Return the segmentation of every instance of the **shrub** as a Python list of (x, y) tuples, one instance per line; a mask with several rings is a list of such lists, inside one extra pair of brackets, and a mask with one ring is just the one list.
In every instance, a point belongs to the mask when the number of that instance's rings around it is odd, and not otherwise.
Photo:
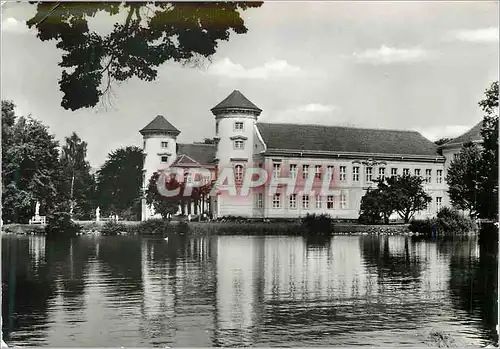
[(307, 214), (301, 221), (301, 225), (305, 230), (307, 234), (330, 234), (332, 231), (332, 220), (330, 216), (325, 214), (318, 215), (314, 214)]
[(113, 236), (123, 232), (127, 232), (128, 230), (127, 226), (125, 224), (117, 222), (111, 221), (107, 221), (103, 226), (101, 229), (101, 233), (104, 235), (111, 235)]
[(441, 232), (445, 234), (461, 234), (476, 230), (475, 224), (471, 218), (462, 214), (456, 210), (446, 207), (444, 207), (438, 212), (436, 221), (438, 233)]
[(419, 233), (429, 235), (432, 233), (432, 227), (435, 222), (435, 219), (431, 219), (427, 218), (428, 219), (414, 219), (410, 222), (409, 226), (409, 230), (414, 233)]
[(468, 217), (453, 209), (445, 207), (439, 211), (436, 218), (428, 219), (415, 219), (411, 221), (409, 227), (410, 231), (430, 235), (432, 232), (432, 228), (433, 224), (436, 224), (437, 235), (456, 235), (470, 232), (476, 229), (475, 223)]
[(170, 228), (171, 228), (171, 224), (167, 220), (161, 219), (152, 219), (141, 222), (137, 229), (140, 235), (161, 235), (159, 236), (165, 235)]
[(81, 227), (72, 221), (70, 214), (65, 212), (57, 212), (48, 216), (47, 223), (45, 230), (47, 238), (63, 238), (74, 237), (81, 229)]

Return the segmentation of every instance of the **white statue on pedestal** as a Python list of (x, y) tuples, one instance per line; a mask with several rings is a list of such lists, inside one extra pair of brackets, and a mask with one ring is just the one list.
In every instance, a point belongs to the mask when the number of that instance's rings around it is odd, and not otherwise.
[(35, 211), (35, 217), (39, 217), (39, 213), (40, 205), (38, 201), (36, 202)]
[(100, 220), (100, 209), (101, 208), (97, 207), (95, 212), (96, 216), (96, 222), (99, 222)]

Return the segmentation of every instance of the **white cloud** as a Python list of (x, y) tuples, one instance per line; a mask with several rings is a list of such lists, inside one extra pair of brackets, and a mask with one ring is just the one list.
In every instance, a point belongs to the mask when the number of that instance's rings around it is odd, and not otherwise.
[(455, 39), (462, 41), (470, 42), (483, 43), (495, 43), (499, 41), (499, 28), (490, 27), (488, 28), (483, 28), (472, 30), (463, 30), (455, 32), (454, 35)]
[(228, 58), (216, 62), (209, 67), (208, 73), (214, 75), (222, 76), (230, 78), (253, 79), (265, 79), (273, 77), (289, 77), (298, 76), (303, 72), (299, 67), (291, 65), (286, 60), (273, 60), (265, 63), (264, 65), (251, 68), (246, 68), (239, 64), (234, 63)]
[(358, 62), (372, 64), (383, 64), (404, 63), (422, 61), (427, 59), (430, 57), (430, 53), (422, 48), (418, 47), (408, 48), (394, 48), (383, 45), (378, 49), (369, 49), (359, 53), (356, 52), (352, 54)]
[(338, 107), (331, 105), (326, 105), (317, 103), (313, 103), (311, 104), (304, 105), (296, 108), (292, 111), (304, 112), (315, 113), (325, 113), (334, 111), (338, 109)]
[(471, 126), (457, 125), (448, 125), (450, 126), (438, 127), (440, 126), (431, 127), (423, 129), (416, 129), (416, 131), (420, 132), (423, 136), (433, 141), (437, 140), (441, 138), (453, 138), (457, 137), (466, 132), (471, 128)]
[(301, 105), (280, 111), (272, 112), (269, 114), (265, 114), (260, 117), (260, 120), (266, 122), (278, 122), (306, 124), (314, 124), (329, 125), (344, 124), (347, 122), (339, 112), (341, 110), (338, 106), (316, 103), (311, 103), (309, 104)]
[(15, 18), (11, 17), (2, 20), (1, 25), (1, 31), (3, 32), (18, 33), (22, 33), (27, 31), (28, 29), (26, 26), (25, 22), (16, 20)]

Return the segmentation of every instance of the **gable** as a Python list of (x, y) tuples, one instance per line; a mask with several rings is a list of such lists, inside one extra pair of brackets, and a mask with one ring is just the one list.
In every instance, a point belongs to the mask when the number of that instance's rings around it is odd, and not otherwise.
[(182, 156), (185, 166), (190, 161), (195, 161), (193, 165), (197, 164), (202, 165), (213, 165), (215, 157), (216, 151), (216, 146), (212, 144), (178, 144), (177, 156), (178, 156), (179, 161)]

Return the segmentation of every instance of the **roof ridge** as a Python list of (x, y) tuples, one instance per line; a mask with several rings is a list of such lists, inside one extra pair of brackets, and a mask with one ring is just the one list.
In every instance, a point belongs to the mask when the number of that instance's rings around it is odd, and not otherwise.
[(283, 123), (263, 122), (258, 122), (257, 124), (281, 125), (294, 126), (308, 126), (331, 127), (353, 129), (366, 130), (370, 131), (374, 130), (375, 131), (394, 131), (398, 132), (415, 133), (422, 134), (418, 131), (412, 130), (403, 130), (384, 128), (375, 128), (359, 127), (353, 126), (331, 125), (318, 124), (308, 123)]
[(471, 127), (467, 129), (468, 130), (464, 132), (445, 143), (442, 145), (449, 144), (457, 144), (462, 143), (464, 142), (459, 139), (465, 136), (471, 132), (476, 128), (479, 126), (479, 132), (481, 132), (482, 125), (484, 120), (482, 118), (480, 121), (476, 123)]
[(214, 147), (217, 145), (213, 144), (202, 143), (198, 143), (192, 142), (194, 143), (176, 143), (179, 145), (194, 145), (199, 146), (197, 145), (205, 146), (209, 146)]

